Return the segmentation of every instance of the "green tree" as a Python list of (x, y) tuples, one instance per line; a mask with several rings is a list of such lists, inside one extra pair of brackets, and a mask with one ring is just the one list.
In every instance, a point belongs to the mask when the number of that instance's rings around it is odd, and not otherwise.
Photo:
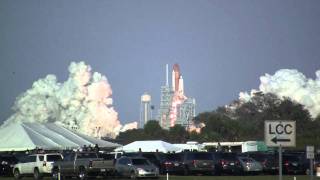
[(186, 142), (186, 141), (188, 137), (189, 136), (187, 131), (186, 131), (185, 127), (184, 127), (180, 125), (176, 125), (174, 126), (169, 129), (169, 133), (168, 140), (169, 141), (172, 143), (182, 143)]
[(128, 130), (124, 132), (120, 132), (120, 134), (116, 137), (116, 141), (121, 144), (128, 144), (135, 141), (140, 140), (147, 140), (148, 138), (145, 134), (143, 130), (141, 129), (131, 129), (133, 130)]
[(157, 120), (151, 120), (147, 122), (144, 127), (144, 132), (147, 138), (148, 136), (149, 140), (163, 140), (167, 141), (168, 139), (168, 130), (166, 130), (162, 129)]
[(304, 149), (306, 145), (314, 145), (320, 149), (320, 133), (318, 133), (320, 128), (320, 114), (317, 118), (312, 119), (309, 112), (305, 108), (304, 106), (286, 97), (280, 98), (273, 94), (268, 93), (266, 94), (258, 92), (247, 102), (242, 102), (238, 100), (234, 101), (230, 106), (224, 107), (219, 107), (215, 110), (198, 114), (194, 119), (194, 124), (204, 123), (206, 127), (203, 127), (200, 134), (193, 132), (186, 132), (185, 128), (179, 125), (174, 126), (168, 130), (163, 130), (157, 121), (150, 121), (146, 124), (144, 129), (130, 130), (119, 134), (117, 139), (127, 143), (138, 140), (154, 140), (156, 139), (165, 140), (172, 143), (183, 143), (188, 140), (194, 140), (199, 142), (210, 141), (235, 141), (264, 140), (264, 120), (292, 120), (296, 121), (297, 133), (297, 148)]

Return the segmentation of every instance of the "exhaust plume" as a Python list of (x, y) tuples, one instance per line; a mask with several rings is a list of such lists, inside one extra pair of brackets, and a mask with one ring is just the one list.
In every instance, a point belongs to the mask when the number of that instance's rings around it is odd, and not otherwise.
[(125, 129), (123, 129), (118, 118), (118, 114), (115, 110), (112, 105), (113, 102), (111, 97), (112, 93), (111, 87), (106, 77), (97, 72), (91, 73), (91, 67), (83, 62), (72, 62), (69, 67), (69, 76), (68, 80), (62, 83), (58, 83), (55, 75), (48, 75), (44, 78), (40, 79), (33, 83), (32, 88), (21, 94), (16, 100), (13, 107), (15, 113), (4, 122), (3, 126), (13, 123), (22, 122), (40, 122), (38, 123), (54, 122), (73, 130), (77, 130), (85, 134), (92, 136), (99, 137), (103, 136), (114, 137), (121, 131), (137, 128), (137, 123), (132, 123), (129, 125), (124, 125)]
[[(320, 70), (316, 71), (316, 79), (310, 79), (306, 78), (304, 74), (303, 74), (297, 70), (293, 69), (282, 69), (277, 71), (274, 75), (265, 74), (265, 75), (260, 77), (260, 82), (259, 91), (266, 93), (271, 93), (275, 94), (280, 98), (284, 97), (288, 97), (297, 102), (305, 106), (305, 107), (310, 113), (313, 118), (317, 117), (320, 112)], [(258, 91), (258, 90), (253, 89), (250, 94), (246, 92), (240, 92), (239, 99), (245, 101), (249, 101), (254, 93)]]

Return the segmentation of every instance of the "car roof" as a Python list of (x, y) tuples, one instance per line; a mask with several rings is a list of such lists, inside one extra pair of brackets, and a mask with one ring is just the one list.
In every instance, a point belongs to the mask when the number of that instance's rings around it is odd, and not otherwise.
[(129, 156), (124, 156), (120, 157), (123, 158), (136, 159), (146, 159), (147, 161), (147, 158), (139, 156), (133, 156), (135, 157)]
[(62, 155), (59, 153), (45, 153), (41, 154), (43, 153), (39, 153), (35, 155)]

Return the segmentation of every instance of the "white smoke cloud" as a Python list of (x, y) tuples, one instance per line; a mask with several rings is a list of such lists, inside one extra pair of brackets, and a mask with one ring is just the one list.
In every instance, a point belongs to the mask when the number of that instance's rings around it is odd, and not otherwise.
[[(305, 108), (311, 113), (312, 117), (316, 117), (320, 112), (320, 70), (316, 71), (316, 79), (310, 79), (306, 78), (304, 74), (303, 74), (297, 70), (291, 69), (282, 69), (277, 71), (274, 75), (265, 74), (265, 75), (260, 77), (261, 84), (260, 82), (259, 90), (265, 93), (271, 93), (275, 94), (281, 98), (284, 97), (288, 97), (305, 106)], [(245, 101), (249, 101), (252, 96), (257, 90), (252, 90), (250, 94), (246, 92), (240, 92), (239, 99)]]
[(40, 79), (33, 83), (32, 87), (17, 98), (13, 107), (15, 113), (4, 122), (3, 126), (13, 123), (20, 122), (37, 122), (42, 123), (51, 122), (55, 122), (64, 126), (70, 129), (76, 129), (85, 134), (98, 137), (105, 136), (114, 137), (120, 132), (128, 129), (137, 128), (137, 123), (132, 123), (123, 127), (120, 123), (117, 113), (112, 106), (112, 92), (111, 87), (106, 77), (97, 72), (91, 73), (91, 67), (82, 62), (77, 63), (72, 62), (69, 67), (70, 74), (68, 80), (63, 83), (58, 83), (55, 75), (47, 75), (44, 79)]
[(132, 129), (136, 129), (138, 125), (138, 123), (136, 122), (132, 122), (134, 123), (131, 123), (124, 125), (120, 131), (121, 132), (122, 132)]
[(204, 123), (200, 123), (197, 125), (193, 123), (192, 123), (187, 130), (190, 132), (195, 132), (199, 134), (201, 133), (202, 127), (203, 129), (206, 125)]

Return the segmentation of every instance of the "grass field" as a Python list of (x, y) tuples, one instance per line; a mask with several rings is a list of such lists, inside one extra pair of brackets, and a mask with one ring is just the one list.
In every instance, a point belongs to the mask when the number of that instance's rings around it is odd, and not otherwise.
[[(278, 176), (171, 176), (170, 175), (169, 180), (278, 180)], [(296, 177), (296, 180), (308, 180), (311, 178), (308, 176), (285, 176), (284, 175), (283, 180), (294, 180), (294, 177)], [(14, 178), (6, 177), (0, 177), (1, 180), (14, 180)], [(21, 180), (33, 180), (33, 178), (24, 178)], [(159, 179), (162, 180), (166, 180), (166, 178), (167, 177), (163, 176)], [(320, 180), (320, 178), (318, 178), (314, 177), (314, 180)], [(44, 180), (50, 180), (50, 178), (44, 178)], [(74, 180), (76, 179), (74, 178), (73, 178)]]
[[(173, 176), (168, 179), (170, 180), (278, 180), (278, 176)], [(296, 180), (308, 180), (311, 178), (308, 176), (295, 176), (296, 178)], [(283, 180), (294, 180), (294, 176), (285, 176), (284, 175)], [(167, 179), (164, 177), (160, 178), (163, 179)], [(314, 178), (315, 180), (317, 179), (315, 178)], [(320, 180), (320, 178), (318, 179)]]

